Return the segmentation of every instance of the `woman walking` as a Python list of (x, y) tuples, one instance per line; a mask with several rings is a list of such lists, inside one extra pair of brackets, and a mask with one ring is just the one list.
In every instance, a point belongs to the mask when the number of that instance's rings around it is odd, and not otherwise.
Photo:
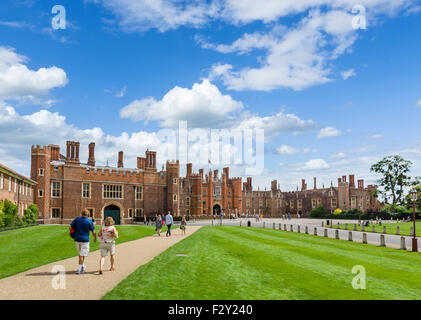
[(187, 226), (186, 220), (184, 215), (182, 218), (182, 219), (181, 223), (180, 228), (182, 231), (184, 236), (186, 233), (186, 224)]
[(112, 217), (107, 217), (102, 228), (99, 233), (100, 246), (101, 256), (100, 263), (99, 274), (103, 274), (103, 269), (105, 258), (108, 254), (109, 251), (110, 255), (110, 262), (111, 266), (110, 271), (115, 271), (114, 265), (115, 245), (115, 239), (118, 238), (118, 232), (114, 226), (115, 223)]
[(160, 234), (162, 227), (162, 223), (161, 216), (159, 215), (155, 215), (155, 219), (156, 229), (158, 236), (160, 236)]

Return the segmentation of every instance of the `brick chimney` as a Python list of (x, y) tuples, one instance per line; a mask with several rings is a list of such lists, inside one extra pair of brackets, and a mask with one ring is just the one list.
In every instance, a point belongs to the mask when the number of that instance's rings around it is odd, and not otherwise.
[(190, 178), (192, 174), (192, 163), (187, 163), (186, 166), (186, 178)]
[(91, 142), (88, 147), (89, 151), (88, 164), (90, 166), (95, 166), (95, 143)]
[(318, 178), (314, 177), (314, 190), (318, 189), (317, 188), (317, 179)]
[(347, 177), (346, 176), (342, 176), (342, 182), (347, 182)]
[(199, 169), (199, 174), (202, 178), (203, 181), (204, 171), (203, 169)]
[(338, 178), (338, 185), (341, 184), (342, 180), (341, 178)]
[(227, 181), (229, 180), (229, 167), (225, 167), (224, 169), (223, 167), (223, 172), (226, 177)]
[(218, 173), (219, 171), (218, 170), (214, 170), (214, 177), (215, 179), (218, 178)]
[(120, 151), (118, 154), (118, 162), (117, 166), (118, 168), (122, 168), (123, 166), (123, 151)]
[(67, 152), (66, 157), (68, 161), (79, 162), (79, 151), (80, 143), (78, 142), (68, 141), (66, 142), (67, 146)]
[(358, 181), (358, 188), (360, 189), (364, 189), (364, 181), (365, 180), (361, 179), (359, 180)]
[(355, 187), (355, 175), (349, 175), (349, 179), (350, 187), (356, 188)]
[(272, 192), (276, 192), (278, 189), (277, 180), (273, 180), (272, 182), (271, 180), (271, 188)]
[(302, 179), (302, 186), (301, 190), (304, 191), (306, 190), (306, 184), (305, 179)]

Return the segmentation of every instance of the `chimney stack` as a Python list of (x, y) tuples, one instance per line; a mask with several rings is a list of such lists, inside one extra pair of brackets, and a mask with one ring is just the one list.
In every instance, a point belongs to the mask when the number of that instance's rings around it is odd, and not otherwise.
[(318, 178), (314, 177), (314, 190), (318, 189), (317, 188), (317, 179)]
[(218, 173), (219, 171), (218, 170), (214, 170), (214, 177), (215, 179), (218, 178)]
[(355, 175), (349, 175), (349, 179), (350, 187), (355, 188)]
[(190, 178), (192, 174), (192, 163), (187, 163), (186, 168), (186, 178)]
[(358, 188), (360, 189), (364, 189), (364, 181), (365, 180), (361, 179), (359, 180), (358, 181)]
[(94, 167), (95, 165), (95, 143), (91, 142), (88, 147), (89, 149), (88, 165)]
[(347, 182), (347, 177), (346, 176), (342, 176), (342, 182), (345, 182), (343, 183)]
[(338, 178), (338, 185), (342, 182), (341, 178)]
[(305, 179), (302, 179), (302, 186), (301, 190), (304, 191), (306, 190), (306, 184)]
[(68, 141), (66, 142), (67, 146), (67, 153), (66, 157), (68, 161), (80, 162), (79, 161), (79, 151), (80, 143), (78, 142)]
[(203, 169), (199, 169), (199, 174), (202, 178), (203, 181), (204, 171)]
[(275, 192), (278, 190), (277, 180), (273, 180), (271, 183), (271, 189), (274, 193)]
[(228, 182), (229, 178), (229, 167), (224, 167), (226, 168), (223, 168), (224, 175), (225, 175)]
[(118, 168), (122, 168), (123, 166), (123, 151), (120, 151), (118, 154), (118, 162), (117, 166)]

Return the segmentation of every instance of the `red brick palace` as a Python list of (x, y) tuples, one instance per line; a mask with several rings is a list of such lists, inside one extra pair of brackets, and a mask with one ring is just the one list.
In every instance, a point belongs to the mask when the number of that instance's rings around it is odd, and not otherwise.
[(156, 152), (147, 150), (144, 157), (137, 157), (137, 168), (124, 168), (123, 150), (119, 152), (117, 167), (97, 166), (95, 162), (95, 143), (89, 144), (89, 155), (87, 163), (81, 163), (79, 157), (79, 142), (67, 141), (66, 157), (60, 153), (60, 147), (56, 145), (41, 146), (32, 146), (31, 155), (31, 179), (37, 183), (34, 194), (34, 201), (39, 208), (41, 223), (69, 223), (84, 209), (89, 210), (91, 217), (100, 222), (107, 216), (113, 216), (117, 223), (132, 223), (135, 216), (151, 216), (169, 211), (175, 216), (185, 215), (192, 216), (210, 216), (223, 211), (227, 213), (260, 213), (266, 216), (279, 216), (288, 212), (305, 216), (312, 209), (323, 203), (328, 210), (340, 207), (344, 210), (355, 208), (366, 210), (377, 206), (377, 201), (370, 195), (375, 186), (364, 187), (364, 181), (358, 181), (358, 188), (354, 184), (354, 176), (350, 176), (349, 183), (344, 176), (336, 187), (317, 189), (308, 190), (304, 180), (301, 191), (293, 192), (281, 192), (276, 181), (272, 181), (272, 187), (270, 191), (253, 190), (251, 177), (243, 184), (241, 178), (229, 178), (229, 168), (223, 168), (222, 176), (217, 170), (204, 174), (203, 168), (197, 173), (192, 173), (192, 164), (186, 164), (186, 177), (180, 177), (180, 161), (167, 161), (165, 170), (158, 171), (156, 165)]

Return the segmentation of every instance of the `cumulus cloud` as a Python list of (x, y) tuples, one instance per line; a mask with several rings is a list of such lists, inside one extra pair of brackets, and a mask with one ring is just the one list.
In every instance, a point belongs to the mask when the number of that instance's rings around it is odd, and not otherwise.
[(303, 166), (297, 169), (300, 170), (305, 171), (312, 170), (320, 170), (329, 169), (330, 167), (330, 166), (325, 160), (321, 159), (313, 159), (308, 161), (307, 161), (304, 166)]
[(343, 79), (346, 80), (351, 77), (357, 76), (356, 75), (356, 73), (354, 69), (350, 69), (350, 70), (345, 71), (341, 73)]
[(292, 147), (285, 145), (283, 145), (278, 148), (277, 149), (278, 154), (283, 155), (294, 155), (300, 152), (299, 150)]
[(324, 127), (326, 128), (322, 128), (319, 133), (318, 136), (319, 139), (323, 138), (334, 137), (339, 136), (341, 132), (337, 129), (333, 127)]
[(333, 153), (331, 157), (335, 159), (342, 159), (346, 158), (346, 154), (343, 152), (339, 152), (335, 154), (334, 155)]
[(258, 49), (265, 50), (267, 54), (257, 68), (246, 67), (236, 71), (234, 65), (218, 63), (213, 66), (210, 75), (211, 79), (221, 79), (230, 90), (257, 90), (268, 91), (281, 88), (290, 88), (296, 90), (301, 90), (308, 87), (332, 81), (329, 63), (344, 53), (356, 41), (356, 35), (351, 23), (353, 16), (344, 11), (332, 11), (325, 13), (318, 11), (312, 11), (295, 26), (288, 28), (281, 26), (275, 26), (267, 33), (258, 32), (251, 34), (245, 34), (230, 45), (205, 45), (207, 47), (223, 53), (232, 53), (243, 54)]
[(42, 67), (35, 71), (28, 68), (25, 64), (29, 59), (16, 53), (14, 48), (0, 46), (0, 100), (17, 100), (21, 102), (38, 102), (45, 101), (47, 95), (51, 89), (65, 86), (68, 82), (67, 76), (63, 69), (54, 66), (46, 68)]
[(162, 99), (158, 101), (152, 97), (134, 101), (120, 110), (120, 116), (123, 118), (129, 118), (135, 121), (141, 121), (155, 120), (160, 121), (162, 127), (177, 127), (180, 120), (187, 120), (190, 125), (196, 127), (205, 127), (220, 126), (222, 121), (225, 124), (231, 113), (243, 109), (243, 104), (235, 100), (229, 95), (222, 94), (217, 87), (207, 80), (203, 80), (202, 83), (195, 83), (191, 89), (187, 88), (175, 87), (164, 95)]

